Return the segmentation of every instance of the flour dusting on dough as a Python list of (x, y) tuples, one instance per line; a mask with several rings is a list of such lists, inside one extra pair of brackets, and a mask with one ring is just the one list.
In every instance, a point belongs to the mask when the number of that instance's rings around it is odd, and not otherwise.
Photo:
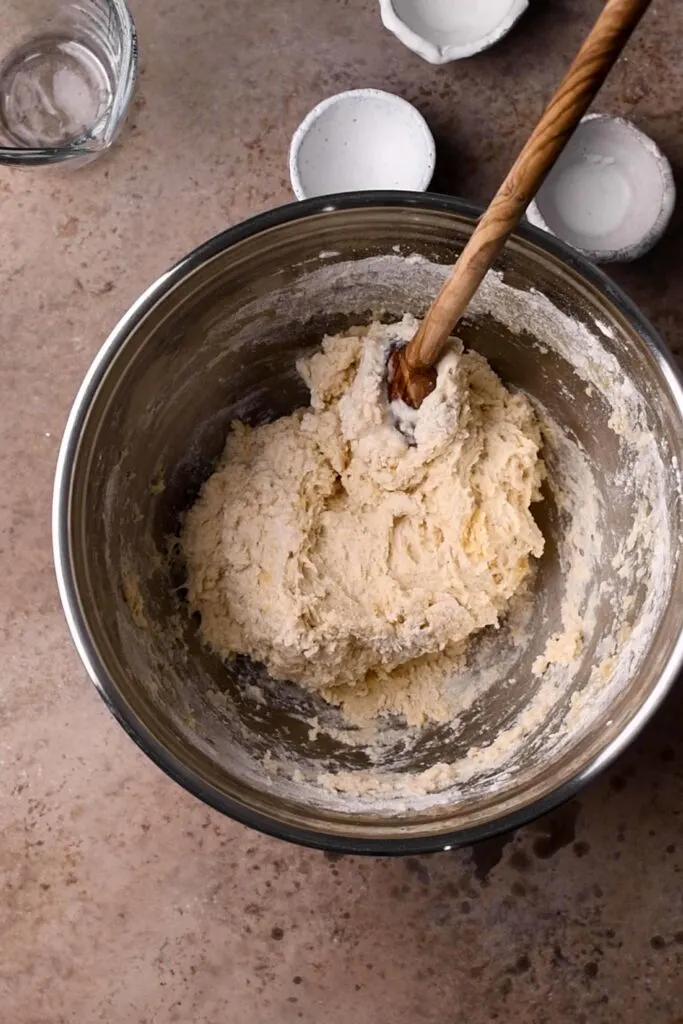
[(418, 323), (409, 315), (398, 325), (373, 324), (366, 332), (325, 338), (321, 350), (297, 366), (311, 392), (310, 408), (255, 428), (235, 422), (219, 466), (188, 515), (183, 537), (191, 606), (201, 613), (203, 639), (225, 658), (239, 652), (265, 664), (272, 678), (295, 681), (340, 706), (357, 724), (387, 711), (402, 714), (409, 725), (450, 718), (453, 712), (442, 685), (462, 661), (468, 636), (497, 624), (530, 570), (530, 558), (540, 556), (545, 542), (529, 508), (539, 498), (543, 472), (540, 425), (527, 397), (507, 391), (482, 357), (455, 342), (440, 362), (436, 389), (424, 402), (413, 422), (414, 445), (397, 429), (386, 395), (386, 362), (390, 344), (410, 339)]

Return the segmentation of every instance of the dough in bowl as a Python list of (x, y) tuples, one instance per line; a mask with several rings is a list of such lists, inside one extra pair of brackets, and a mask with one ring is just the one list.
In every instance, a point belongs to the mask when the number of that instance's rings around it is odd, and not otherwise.
[(381, 693), (367, 707), (402, 712), (409, 721), (440, 716), (428, 706), (410, 710), (411, 667), (457, 658), (468, 636), (497, 623), (545, 544), (529, 508), (538, 499), (545, 469), (539, 455), (541, 434), (532, 406), (523, 395), (509, 393), (483, 358), (454, 342), (439, 364), (437, 387), (413, 416), (414, 445), (396, 426), (396, 411), (388, 405), (385, 366), (390, 345), (411, 338), (419, 323), (407, 315), (400, 324), (380, 325), (325, 339), (321, 350), (297, 366), (311, 392), (310, 407), (263, 426), (234, 423), (219, 464), (188, 513), (181, 540), (187, 568), (189, 605), (201, 614), (201, 636), (223, 658), (239, 652), (265, 664), (272, 677), (296, 682), (344, 708), (356, 694)]

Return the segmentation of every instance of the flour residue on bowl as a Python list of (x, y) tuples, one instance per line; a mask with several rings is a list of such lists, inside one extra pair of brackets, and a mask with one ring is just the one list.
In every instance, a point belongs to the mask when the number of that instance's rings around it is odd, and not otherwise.
[[(264, 786), (292, 805), (321, 807), (330, 812), (394, 817), (409, 808), (427, 813), (457, 805), (462, 796), (484, 800), (509, 791), (524, 778), (524, 803), (544, 794), (542, 772), (532, 775), (530, 765), (564, 764), (553, 773), (553, 786), (575, 774), (574, 752), (597, 725), (628, 714), (618, 703), (647, 652), (669, 599), (674, 566), (671, 517), (666, 502), (674, 476), (680, 493), (680, 468), (664, 437), (653, 434), (652, 409), (637, 379), (616, 356), (619, 332), (606, 310), (587, 322), (569, 317), (540, 292), (517, 289), (498, 273), (489, 273), (462, 327), (463, 342), (487, 357), (506, 386), (527, 394), (540, 421), (547, 475), (543, 500), (536, 513), (547, 547), (534, 572), (498, 624), (484, 629), (449, 661), (436, 654), (413, 664), (416, 703), (428, 692), (434, 721), (419, 726), (389, 714), (368, 725), (359, 713), (351, 723), (325, 701), (299, 687), (276, 683), (257, 665), (241, 658), (226, 664), (201, 661), (209, 689), (192, 691), (185, 682), (203, 658), (194, 638), (187, 639), (188, 611), (180, 579), (172, 640), (177, 676), (168, 672), (168, 615), (162, 620), (146, 596), (146, 562), (137, 550), (124, 552), (135, 586), (128, 581), (128, 593), (143, 595), (149, 628), (150, 665), (160, 665), (154, 693), (173, 687), (170, 715), (198, 749), (230, 766), (230, 772), (258, 793)], [(307, 319), (328, 315), (331, 295), (337, 312), (351, 324), (396, 320), (407, 307), (419, 317), (451, 268), (420, 257), (395, 254), (333, 264), (307, 272), (243, 306), (238, 316), (210, 327), (204, 335), (206, 349), (216, 353), (229, 344), (233, 364), (259, 363), (251, 385), (236, 383), (220, 424), (239, 417), (258, 424), (285, 415), (308, 399), (295, 370), (296, 360), (313, 354), (311, 336), (285, 350), (268, 343), (269, 326), (306, 327)], [(188, 461), (205, 459), (203, 435), (190, 437)], [(371, 308), (359, 307), (359, 288), (378, 296)], [(277, 401), (283, 387), (297, 397), (286, 409)], [(161, 397), (146, 413), (150, 421), (164, 410)], [(504, 333), (504, 343), (489, 341), (488, 328)], [(206, 373), (206, 359), (198, 348), (195, 365)]]
[[(624, 501), (628, 524), (615, 549), (613, 535), (606, 533), (599, 467), (573, 431), (530, 395), (542, 424), (549, 493), (554, 514), (545, 526), (557, 547), (555, 566), (541, 570), (537, 593), (520, 600), (515, 631), (515, 610), (494, 635), (484, 637), (452, 663), (436, 658), (414, 667), (415, 675), (431, 693), (442, 692), (455, 736), (460, 726), (481, 715), (498, 692), (512, 693), (524, 684), (528, 698), (488, 741), (461, 749), (452, 762), (438, 762), (421, 772), (402, 771), (401, 745), (409, 752), (418, 735), (386, 723), (370, 736), (367, 731), (328, 726), (334, 737), (363, 745), (373, 767), (349, 770), (296, 767), (297, 785), (306, 785), (311, 799), (330, 800), (337, 793), (346, 809), (350, 799), (366, 809), (370, 798), (392, 805), (431, 806), (435, 799), (450, 801), (474, 780), (494, 792), (511, 780), (521, 757), (547, 758), (549, 750), (564, 751), (626, 684), (647, 647), (669, 590), (672, 570), (669, 527), (663, 482), (666, 471), (657, 442), (648, 426), (646, 403), (635, 382), (625, 374), (604, 343), (609, 340), (610, 326), (601, 322), (592, 329), (561, 312), (542, 293), (520, 291), (506, 284), (500, 274), (491, 271), (471, 307), (473, 318), (491, 313), (513, 335), (531, 335), (542, 352), (551, 352), (570, 363), (578, 388), (604, 408), (602, 428), (613, 436), (615, 481), (626, 496), (638, 495), (630, 515), (630, 501)], [(363, 261), (362, 274), (382, 274), (390, 291), (395, 278), (405, 291), (405, 259), (386, 256)], [(410, 269), (414, 290), (432, 290), (449, 270), (411, 256)], [(360, 267), (336, 267), (317, 274), (335, 273), (344, 305), (346, 268), (351, 282)], [(522, 653), (540, 633), (547, 638), (530, 663), (522, 667)], [(269, 766), (286, 780), (293, 769), (273, 751)], [(548, 601), (543, 589), (552, 574), (558, 600)], [(606, 578), (605, 561), (614, 567), (614, 577)], [(321, 785), (328, 796), (314, 795)], [(326, 726), (316, 719), (316, 731)], [(573, 389), (564, 388), (569, 401)]]

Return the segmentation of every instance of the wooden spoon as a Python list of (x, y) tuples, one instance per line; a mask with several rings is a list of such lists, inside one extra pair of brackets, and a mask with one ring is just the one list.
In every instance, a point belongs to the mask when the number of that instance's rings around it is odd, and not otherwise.
[(449, 337), (490, 267), (494, 262), (597, 93), (641, 18), (652, 0), (607, 0), (604, 9), (499, 190), (479, 222), (456, 263), (453, 272), (436, 297), (417, 332), (408, 345), (392, 354), (389, 364), (389, 399), (400, 398), (417, 409), (436, 384), (436, 365)]

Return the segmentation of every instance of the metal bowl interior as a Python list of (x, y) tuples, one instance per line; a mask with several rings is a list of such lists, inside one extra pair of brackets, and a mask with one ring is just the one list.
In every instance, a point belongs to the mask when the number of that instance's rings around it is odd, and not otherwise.
[[(273, 684), (259, 667), (240, 659), (226, 665), (202, 646), (183, 594), (183, 569), (175, 544), (183, 517), (221, 451), (232, 419), (263, 422), (307, 403), (307, 391), (293, 368), (297, 358), (319, 344), (322, 335), (379, 316), (421, 315), (472, 229), (476, 212), (457, 200), (408, 194), (375, 194), (312, 201), (268, 213), (207, 243), (152, 287), (118, 325), (96, 360), (75, 402), (60, 454), (54, 508), (55, 554), (60, 588), (70, 627), (90, 675), (122, 724), (149, 755), (185, 787), (231, 816), (273, 834), (333, 849), (378, 852), (437, 849), (469, 841), (521, 822), (564, 799), (619, 752), (652, 713), (671, 684), (683, 657), (680, 626), (682, 517), (678, 463), (683, 447), (683, 398), (677, 373), (649, 325), (598, 271), (533, 230), (511, 240), (498, 267), (501, 277), (485, 288), (459, 331), (466, 344), (483, 353), (505, 382), (530, 394), (578, 444), (593, 467), (601, 546), (586, 593), (594, 613), (581, 653), (546, 692), (532, 666), (560, 624), (565, 571), (554, 535), (563, 528), (563, 514), (549, 494), (538, 515), (547, 540), (526, 622), (525, 644), (514, 643), (506, 629), (477, 639), (466, 673), (488, 673), (491, 683), (451, 725), (393, 732), (376, 769), (385, 781), (464, 762), (473, 750), (487, 752), (503, 734), (511, 737), (494, 766), (452, 777), (448, 785), (419, 797), (367, 791), (351, 796), (320, 784), (320, 775), (368, 773), (368, 751), (306, 726), (307, 715), (331, 722), (335, 713), (295, 687)], [(664, 503), (658, 536), (640, 538), (639, 577), (620, 576), (616, 558), (642, 510), (638, 482), (626, 473), (634, 445), (613, 429), (608, 388), (592, 386), (572, 362), (573, 329), (590, 336), (623, 382), (635, 382), (640, 422), (657, 457), (656, 481)], [(621, 673), (595, 669), (618, 607), (630, 608), (620, 642)], [(504, 287), (508, 313), (498, 313), (499, 289)], [(527, 711), (544, 698), (544, 711), (530, 720)], [(665, 561), (656, 557), (659, 542), (665, 543)]]

